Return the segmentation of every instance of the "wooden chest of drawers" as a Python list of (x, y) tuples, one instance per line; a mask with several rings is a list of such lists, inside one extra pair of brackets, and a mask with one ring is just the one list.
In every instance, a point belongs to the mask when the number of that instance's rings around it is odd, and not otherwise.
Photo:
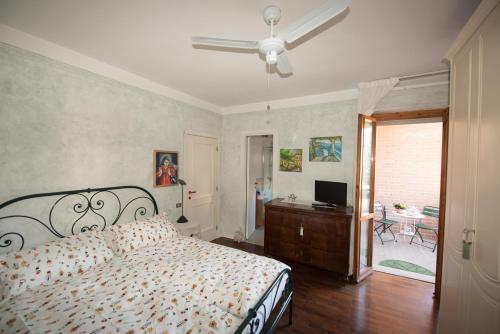
[(315, 208), (307, 205), (282, 203), (280, 198), (266, 203), (265, 238), (264, 244), (265, 254), (333, 271), (347, 276), (349, 269), (349, 254), (352, 208), (337, 209), (323, 208)]

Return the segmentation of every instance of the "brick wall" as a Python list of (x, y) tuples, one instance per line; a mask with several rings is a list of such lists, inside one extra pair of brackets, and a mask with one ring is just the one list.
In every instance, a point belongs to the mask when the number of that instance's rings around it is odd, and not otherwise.
[[(393, 208), (393, 203), (403, 202), (409, 206), (416, 206), (421, 212), (424, 206), (439, 206), (439, 198), (441, 163), (442, 122), (415, 121), (411, 123), (398, 121), (378, 123), (377, 132), (375, 200), (386, 206), (388, 218), (395, 219), (391, 215)], [(437, 226), (437, 219), (425, 219), (425, 223), (430, 225)], [(434, 233), (425, 233), (424, 238), (434, 238)]]

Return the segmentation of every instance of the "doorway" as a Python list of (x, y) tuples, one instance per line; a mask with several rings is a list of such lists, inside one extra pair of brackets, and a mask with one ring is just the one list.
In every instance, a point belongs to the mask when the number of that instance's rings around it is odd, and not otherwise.
[(255, 135), (246, 137), (246, 211), (246, 220), (245, 237), (249, 243), (264, 246), (265, 217), (265, 204), (273, 198), (274, 146), (273, 135)]
[(435, 279), (439, 215), (439, 207), (443, 126), (441, 118), (431, 118), (389, 121), (379, 121), (377, 125), (376, 141), (375, 192), (373, 255), (373, 270), (434, 283)]
[[(435, 282), (435, 296), (439, 297), (441, 277), (441, 270), (444, 229), (444, 210), (446, 198), (445, 188), (446, 182), (448, 127), (448, 108), (410, 112), (383, 113), (370, 116), (359, 115), (358, 138), (358, 152), (356, 182), (354, 252), (354, 263), (353, 280), (358, 282), (369, 276), (374, 269), (387, 272), (399, 266), (399, 270), (411, 267), (410, 271), (419, 271), (408, 258), (397, 258), (398, 252), (400, 256), (406, 251), (422, 254), (431, 260), (425, 264)], [(420, 146), (416, 142), (408, 143), (401, 149), (394, 147), (377, 147), (381, 145), (390, 146), (399, 139), (381, 140), (389, 126), (407, 127), (404, 131), (417, 131), (408, 127), (427, 128), (425, 124), (432, 124), (434, 140), (441, 140), (434, 144), (434, 162), (425, 167), (423, 162), (414, 161), (410, 167), (400, 163), (392, 171), (390, 166), (397, 154), (408, 160), (414, 159), (411, 155), (426, 156), (423, 139)], [(406, 169), (414, 169), (417, 180), (407, 178), (406, 187), (420, 188), (414, 191), (398, 191), (397, 181), (403, 179), (402, 189), (405, 187), (404, 176)], [(426, 187), (431, 194), (423, 195), (421, 188), (427, 182), (433, 186)], [(389, 259), (383, 258), (382, 247), (386, 249), (385, 256), (394, 257)], [(385, 260), (399, 260), (397, 261), (384, 261), (388, 269), (379, 263)], [(410, 148), (416, 152), (401, 152)], [(432, 174), (424, 168), (434, 168)], [(394, 204), (403, 204), (399, 210)], [(417, 141), (415, 138), (400, 139)], [(383, 176), (382, 170), (390, 175)], [(395, 248), (406, 248), (399, 251)], [(425, 276), (416, 277), (411, 277), (420, 279)], [(428, 136), (423, 136), (426, 141)], [(379, 182), (388, 183), (383, 185)]]

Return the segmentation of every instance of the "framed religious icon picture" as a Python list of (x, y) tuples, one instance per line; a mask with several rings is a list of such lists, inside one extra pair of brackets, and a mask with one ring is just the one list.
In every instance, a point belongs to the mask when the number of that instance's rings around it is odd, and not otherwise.
[(172, 151), (154, 150), (154, 172), (153, 176), (154, 180), (154, 187), (165, 187), (179, 184), (178, 183), (178, 175), (179, 171), (178, 162), (178, 152)]

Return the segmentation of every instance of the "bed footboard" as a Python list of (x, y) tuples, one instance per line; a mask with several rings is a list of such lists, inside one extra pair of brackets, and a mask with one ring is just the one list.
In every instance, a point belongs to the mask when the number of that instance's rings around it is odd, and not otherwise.
[[(284, 269), (279, 274), (254, 307), (250, 309), (247, 316), (235, 332), (235, 334), (239, 334), (248, 333), (252, 334), (263, 333), (273, 333), (286, 310), (289, 306), (289, 325), (292, 325), (293, 309), (293, 283), (292, 274), (290, 269)], [(281, 294), (278, 297), (279, 288), (283, 283), (284, 282), (285, 286)], [(270, 308), (267, 304), (269, 297), (271, 301)], [(279, 306), (275, 311), (274, 308), (280, 302)]]

